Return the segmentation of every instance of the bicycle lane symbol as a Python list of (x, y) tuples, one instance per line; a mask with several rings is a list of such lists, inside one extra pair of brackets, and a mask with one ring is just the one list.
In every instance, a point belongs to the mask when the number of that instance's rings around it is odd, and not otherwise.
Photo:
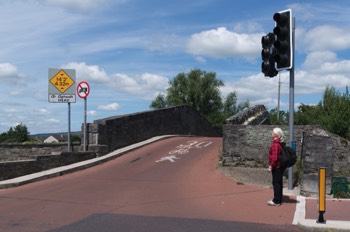
[(170, 161), (170, 162), (177, 162), (174, 160), (179, 159), (181, 159), (177, 157), (176, 154), (180, 155), (184, 155), (189, 153), (190, 149), (200, 149), (208, 146), (212, 144), (214, 142), (208, 141), (203, 142), (193, 141), (188, 141), (186, 145), (181, 144), (175, 148), (178, 148), (169, 152), (169, 156), (162, 157), (162, 158), (154, 162)]

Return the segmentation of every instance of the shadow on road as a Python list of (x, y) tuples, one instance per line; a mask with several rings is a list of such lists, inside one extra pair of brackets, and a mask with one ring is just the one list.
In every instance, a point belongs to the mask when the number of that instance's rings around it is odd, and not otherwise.
[(109, 214), (95, 214), (64, 227), (51, 230), (51, 232), (97, 232), (95, 231), (104, 232), (116, 231), (153, 232), (199, 232), (197, 231), (206, 232), (212, 232), (216, 231), (225, 232), (257, 231), (262, 232), (287, 231), (294, 232), (301, 231), (298, 227), (290, 225), (271, 225), (251, 223), (228, 221), (220, 221), (196, 219), (161, 217), (137, 216), (129, 215), (113, 214), (107, 213)]

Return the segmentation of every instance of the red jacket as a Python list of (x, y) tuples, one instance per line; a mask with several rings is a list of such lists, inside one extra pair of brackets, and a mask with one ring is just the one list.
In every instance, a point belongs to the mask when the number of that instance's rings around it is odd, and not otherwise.
[(280, 168), (280, 164), (279, 164), (278, 160), (280, 157), (282, 149), (282, 146), (279, 144), (283, 141), (281, 139), (276, 137), (273, 141), (272, 144), (269, 149), (269, 165), (274, 169)]

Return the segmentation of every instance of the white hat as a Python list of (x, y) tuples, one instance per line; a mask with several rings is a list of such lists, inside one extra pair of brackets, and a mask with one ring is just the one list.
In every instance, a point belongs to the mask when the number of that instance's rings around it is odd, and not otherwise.
[(279, 128), (275, 128), (274, 127), (273, 132), (277, 137), (282, 138), (284, 135), (283, 131), (281, 131), (283, 130)]

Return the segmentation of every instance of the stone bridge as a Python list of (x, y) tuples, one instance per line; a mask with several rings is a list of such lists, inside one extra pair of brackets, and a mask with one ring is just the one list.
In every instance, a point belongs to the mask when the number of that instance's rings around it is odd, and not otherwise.
[[(72, 144), (73, 152), (67, 152), (67, 143), (41, 144), (0, 144), (0, 180), (13, 178), (22, 175), (24, 175), (65, 165), (104, 155), (110, 152), (148, 139), (154, 137), (164, 135), (182, 135), (195, 136), (218, 137), (222, 136), (221, 132), (217, 131), (199, 112), (188, 106), (177, 106), (168, 108), (117, 116), (96, 120), (92, 123), (87, 123), (87, 135), (88, 141), (87, 146), (87, 152), (81, 152), (85, 149), (80, 145)], [(81, 138), (84, 138), (82, 133)]]
[[(215, 137), (223, 137), (223, 143), (222, 160), (225, 165), (234, 166), (259, 167), (266, 167), (267, 163), (268, 149), (271, 143), (271, 132), (275, 125), (270, 125), (266, 108), (262, 105), (257, 105), (227, 119), (222, 134), (214, 128), (210, 124), (199, 112), (188, 106), (180, 106), (125, 115), (121, 115), (97, 120), (87, 124), (87, 140), (88, 152), (83, 153), (83, 147), (73, 146), (73, 153), (67, 154), (67, 144), (44, 144), (36, 145), (24, 144), (0, 145), (0, 173), (0, 179), (12, 178), (19, 174), (23, 175), (96, 157), (126, 146), (143, 141), (156, 136), (167, 135), (181, 135)], [(349, 141), (328, 132), (317, 126), (294, 126), (294, 137), (297, 144), (297, 153), (300, 158), (300, 165), (294, 168), (301, 184), (301, 192), (306, 195), (313, 194), (317, 191), (317, 182), (318, 168), (322, 165), (327, 166), (327, 193), (331, 192), (332, 176), (341, 176), (350, 179), (350, 168)], [(285, 141), (288, 141), (288, 126), (281, 126), (286, 135)]]
[(176, 106), (178, 107), (173, 107), (125, 115), (117, 116), (96, 120), (92, 123), (87, 124), (88, 151), (97, 151), (100, 153), (110, 152), (115, 150), (156, 136), (167, 135), (187, 135), (196, 136), (219, 137), (223, 135), (213, 127), (205, 117), (191, 107), (187, 106)]

